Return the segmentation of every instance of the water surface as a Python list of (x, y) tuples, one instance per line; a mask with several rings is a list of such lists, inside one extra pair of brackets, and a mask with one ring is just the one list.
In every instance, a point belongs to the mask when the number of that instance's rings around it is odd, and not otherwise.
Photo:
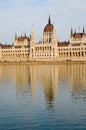
[(86, 130), (86, 65), (84, 64), (76, 64), (54, 65), (20, 65), (16, 64), (18, 65), (0, 65), (0, 130)]

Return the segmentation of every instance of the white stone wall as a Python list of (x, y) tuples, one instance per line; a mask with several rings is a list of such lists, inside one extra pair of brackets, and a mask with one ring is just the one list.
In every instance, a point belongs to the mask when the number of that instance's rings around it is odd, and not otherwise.
[(86, 45), (82, 45), (82, 44), (79, 46), (74, 46), (70, 45), (66, 47), (59, 47), (58, 49), (59, 57), (60, 61), (61, 59), (68, 60), (79, 60), (77, 61), (82, 60), (86, 60)]
[(11, 48), (7, 48), (1, 49), (1, 59), (0, 60), (3, 61), (28, 61), (29, 57), (29, 53), (30, 51), (28, 45), (27, 47), (21, 46), (21, 48), (17, 48), (14, 46)]
[(72, 36), (70, 36), (70, 43), (73, 44), (79, 44), (86, 43), (86, 36), (84, 34), (82, 37), (76, 38)]
[(59, 41), (57, 37), (55, 27), (53, 31), (54, 32), (44, 32), (41, 41), (38, 43), (36, 43), (36, 41), (34, 32), (33, 28), (32, 31), (31, 35), (30, 44), (27, 39), (21, 42), (18, 42), (18, 40), (15, 40), (14, 45), (11, 47), (8, 46), (4, 47), (1, 48), (1, 45), (0, 48), (0, 61), (64, 61), (68, 60), (79, 61), (86, 61), (86, 35), (83, 35), (83, 37), (75, 38), (70, 36), (70, 42), (68, 46), (58, 46), (58, 43)]
[(23, 45), (28, 46), (29, 44), (29, 43), (28, 39), (24, 39), (23, 41), (18, 41), (18, 39), (15, 39), (14, 42), (14, 46), (22, 46)]

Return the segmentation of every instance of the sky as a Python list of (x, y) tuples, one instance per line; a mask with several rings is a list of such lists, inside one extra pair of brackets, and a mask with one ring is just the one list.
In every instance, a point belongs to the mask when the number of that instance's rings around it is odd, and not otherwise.
[(37, 42), (41, 40), (43, 33), (44, 28), (48, 22), (49, 13), (50, 15), (52, 24), (55, 26), (57, 32), (57, 36), (60, 41), (68, 41), (70, 37), (70, 32), (72, 26), (73, 30), (77, 29), (76, 30), (76, 32), (81, 32), (84, 25), (85, 31), (86, 29), (86, 0), (0, 0), (0, 42), (4, 44), (12, 44), (14, 41), (15, 33), (17, 33), (17, 36), (21, 36), (21, 33), (23, 36), (26, 32), (27, 36), (30, 36), (32, 28), (32, 25), (34, 25), (35, 34)]

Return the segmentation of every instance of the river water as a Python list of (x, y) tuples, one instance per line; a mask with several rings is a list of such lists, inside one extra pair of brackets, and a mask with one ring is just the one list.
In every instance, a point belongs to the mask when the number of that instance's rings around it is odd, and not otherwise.
[(86, 130), (86, 64), (80, 64), (48, 65), (17, 65), (19, 64), (13, 65), (7, 65), (3, 64), (5, 65), (0, 65), (0, 130)]

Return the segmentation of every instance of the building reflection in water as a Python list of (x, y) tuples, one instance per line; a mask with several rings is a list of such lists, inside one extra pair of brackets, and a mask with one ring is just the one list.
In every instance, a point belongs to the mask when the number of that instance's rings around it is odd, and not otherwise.
[(39, 83), (40, 83), (43, 87), (44, 94), (48, 105), (48, 107), (52, 108), (50, 107), (53, 107), (53, 103), (55, 99), (56, 93), (57, 95), (58, 83), (58, 66), (54, 65), (34, 65), (36, 66), (32, 65), (34, 66), (30, 66), (30, 72), (31, 82), (32, 92), (33, 94), (31, 95), (34, 95), (36, 90), (35, 87), (36, 89), (36, 84)]
[(0, 82), (3, 82), (3, 84), (6, 79), (6, 82), (9, 78), (9, 81), (13, 82), (14, 86), (16, 86), (16, 93), (17, 95), (20, 94), (30, 93), (33, 99), (35, 98), (37, 89), (39, 89), (37, 85), (40, 84), (40, 88), (41, 86), (44, 88), (42, 88), (44, 95), (45, 98), (49, 107), (52, 107), (53, 105), (54, 99), (55, 101), (55, 96), (57, 95), (58, 83), (58, 66), (56, 65), (0, 65)]
[(16, 88), (16, 94), (20, 93), (18, 92), (25, 93), (29, 92), (30, 86), (30, 74), (28, 65), (0, 65), (0, 82), (3, 82), (1, 84), (6, 82), (6, 81), (14, 83), (13, 84)]
[(76, 99), (81, 97), (85, 98), (86, 96), (86, 65), (84, 64), (69, 64), (67, 65), (60, 65), (59, 68), (59, 81), (61, 82), (63, 80), (67, 80), (65, 79), (69, 80), (70, 84), (70, 87), (71, 95), (76, 98)]
[(38, 85), (39, 84), (40, 88), (42, 85), (43, 89), (44, 96), (48, 105), (48, 107), (53, 107), (53, 104), (58, 92), (59, 83), (62, 82), (64, 86), (64, 82), (62, 81), (68, 80), (70, 84), (69, 83), (70, 91), (72, 96), (75, 97), (77, 96), (77, 98), (81, 97), (85, 97), (86, 95), (86, 65), (84, 64), (65, 64), (63, 65), (0, 65), (0, 84), (4, 83), (7, 81), (12, 82), (16, 88), (16, 93), (17, 95), (21, 93), (24, 94), (31, 94), (32, 98), (34, 99), (36, 95), (36, 91), (39, 91), (36, 89), (39, 89)]

